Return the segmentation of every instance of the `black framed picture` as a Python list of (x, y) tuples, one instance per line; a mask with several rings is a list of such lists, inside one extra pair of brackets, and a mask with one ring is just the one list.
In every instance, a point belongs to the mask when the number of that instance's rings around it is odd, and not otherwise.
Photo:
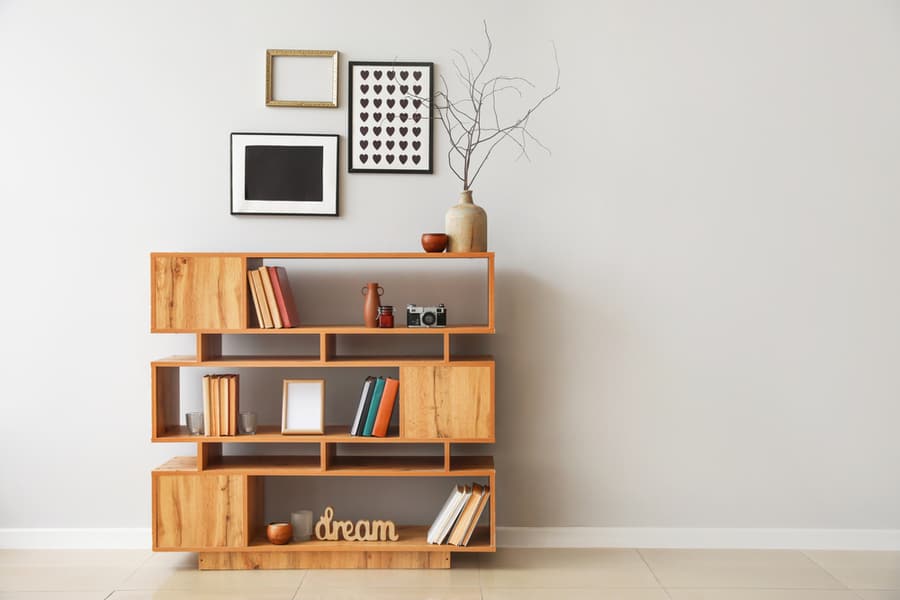
[(350, 173), (433, 173), (433, 124), (430, 101), (433, 96), (433, 62), (389, 62), (351, 61), (349, 65), (349, 94), (348, 167)]
[(338, 166), (339, 136), (335, 134), (243, 133), (231, 133), (231, 214), (298, 215), (315, 215), (338, 216)]

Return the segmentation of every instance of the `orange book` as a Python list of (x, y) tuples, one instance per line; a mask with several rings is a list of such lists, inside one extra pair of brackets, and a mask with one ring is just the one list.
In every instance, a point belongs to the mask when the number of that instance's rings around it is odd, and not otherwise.
[(230, 405), (229, 390), (229, 375), (221, 375), (219, 378), (220, 393), (219, 412), (219, 435), (228, 435), (228, 426), (229, 418), (228, 409)]
[(473, 484), (472, 489), (472, 493), (456, 522), (447, 541), (449, 544), (458, 546), (461, 545), (467, 533), (476, 512), (482, 496), (484, 492), (484, 487), (478, 484)]
[(461, 545), (467, 546), (475, 530), (478, 520), (489, 502), (490, 492), (489, 486), (485, 486), (479, 504), (478, 504), (472, 520), (464, 537)]
[(238, 423), (239, 399), (239, 375), (229, 375), (229, 397), (230, 401), (229, 410), (229, 426), (228, 435), (237, 435), (238, 431), (237, 421)]
[(253, 274), (256, 271), (248, 271), (248, 285), (250, 289), (253, 305), (257, 319), (257, 325), (260, 329), (265, 327), (262, 311), (263, 306), (262, 305), (259, 298), (259, 294)]
[(249, 271), (249, 276), (251, 283), (252, 289), (255, 289), (254, 299), (257, 303), (260, 313), (259, 315), (262, 319), (259, 324), (261, 328), (274, 328), (270, 310), (267, 304), (266, 296), (263, 287), (261, 276), (258, 270), (253, 270)]
[(386, 378), (384, 388), (376, 416), (372, 431), (372, 435), (378, 437), (386, 437), (389, 424), (391, 420), (393, 409), (396, 399), (399, 386), (399, 380), (391, 378)]
[(265, 298), (273, 324), (274, 328), (282, 328), (283, 326), (273, 288), (271, 279), (266, 266), (261, 266), (258, 270), (262, 284), (262, 288), (264, 292)]
[(204, 435), (211, 435), (211, 419), (212, 415), (211, 406), (211, 383), (209, 375), (203, 375), (203, 431)]
[(206, 435), (214, 436), (218, 435), (219, 415), (219, 404), (220, 386), (216, 375), (210, 375), (210, 386), (211, 390), (210, 399), (211, 408), (210, 429)]
[(299, 316), (297, 311), (296, 304), (289, 282), (285, 267), (267, 267), (279, 313), (284, 327), (290, 328), (299, 326)]

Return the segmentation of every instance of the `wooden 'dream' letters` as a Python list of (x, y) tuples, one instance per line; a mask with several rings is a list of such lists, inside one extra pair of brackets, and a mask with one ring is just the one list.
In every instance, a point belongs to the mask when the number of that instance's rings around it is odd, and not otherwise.
[(396, 524), (392, 521), (374, 520), (376, 521), (358, 520), (355, 524), (351, 521), (333, 521), (334, 513), (333, 507), (327, 506), (315, 527), (315, 535), (318, 540), (338, 541), (342, 536), (345, 541), (396, 541), (400, 538), (396, 532)]

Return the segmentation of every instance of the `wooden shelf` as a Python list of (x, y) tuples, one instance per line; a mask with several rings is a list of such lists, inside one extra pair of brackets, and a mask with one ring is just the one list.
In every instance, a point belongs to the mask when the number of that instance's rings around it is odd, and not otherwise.
[[(302, 542), (293, 542), (283, 545), (273, 545), (263, 536), (255, 538), (249, 545), (248, 549), (253, 551), (300, 552), (332, 550), (337, 551), (351, 550), (356, 551), (388, 551), (479, 552), (488, 552), (494, 549), (490, 543), (490, 527), (480, 526), (476, 528), (468, 545), (459, 547), (447, 544), (428, 544), (427, 539), (428, 526), (397, 526), (399, 540), (392, 542), (364, 542), (328, 541), (313, 539)], [(234, 549), (222, 549), (227, 552)]]
[[(419, 476), (488, 477), (495, 474), (493, 456), (460, 456), (451, 458), (449, 470), (445, 469), (444, 456), (337, 456), (331, 459), (329, 467), (323, 471), (319, 455), (270, 456), (266, 455), (244, 456), (233, 455), (211, 458), (204, 472), (216, 474), (266, 476), (302, 476), (306, 475), (325, 476), (386, 476), (390, 477)], [(176, 457), (157, 468), (156, 472), (199, 472), (196, 457)]]
[(192, 367), (202, 366), (211, 368), (220, 367), (279, 367), (283, 368), (300, 367), (395, 367), (413, 365), (444, 364), (448, 362), (455, 364), (481, 365), (493, 362), (493, 357), (488, 355), (453, 357), (451, 361), (445, 361), (442, 356), (335, 356), (323, 361), (319, 356), (286, 356), (242, 355), (222, 356), (199, 361), (195, 355), (176, 355), (156, 360), (150, 364), (155, 367)]
[(260, 259), (407, 259), (486, 259), (494, 257), (494, 252), (442, 253), (428, 253), (419, 251), (417, 252), (276, 252), (270, 253), (258, 252), (153, 252), (151, 256), (168, 257), (224, 257)]
[(386, 437), (353, 436), (349, 434), (349, 425), (334, 425), (326, 426), (324, 434), (283, 435), (279, 425), (262, 425), (257, 428), (257, 433), (250, 435), (245, 434), (234, 436), (209, 436), (189, 434), (186, 426), (178, 426), (168, 427), (163, 436), (153, 437), (151, 441), (173, 443), (276, 443), (299, 444), (308, 443), (377, 444), (394, 444), (398, 443), (413, 444), (474, 443), (490, 443), (494, 440), (479, 438), (400, 438), (398, 427), (391, 427)]
[(421, 328), (410, 328), (403, 326), (399, 326), (392, 328), (369, 328), (358, 325), (313, 325), (290, 328), (271, 329), (259, 328), (239, 328), (217, 329), (213, 328), (191, 329), (174, 329), (162, 328), (152, 329), (152, 333), (184, 333), (227, 334), (244, 335), (248, 334), (261, 335), (312, 335), (327, 334), (350, 335), (430, 335), (453, 334), (492, 334), (496, 332), (494, 328), (484, 324), (465, 324), (445, 327)]

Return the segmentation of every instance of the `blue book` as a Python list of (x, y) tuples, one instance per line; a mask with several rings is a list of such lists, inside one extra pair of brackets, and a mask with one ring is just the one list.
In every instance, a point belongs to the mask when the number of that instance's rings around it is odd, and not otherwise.
[(363, 432), (363, 436), (371, 436), (374, 426), (374, 424), (385, 385), (385, 381), (384, 377), (378, 377), (375, 383), (370, 407), (367, 416)]

